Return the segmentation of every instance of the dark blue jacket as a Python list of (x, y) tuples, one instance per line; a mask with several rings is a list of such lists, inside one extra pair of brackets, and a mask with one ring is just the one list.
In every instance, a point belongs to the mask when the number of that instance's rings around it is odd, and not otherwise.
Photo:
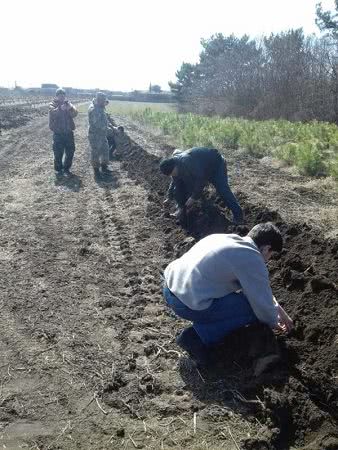
[(189, 192), (191, 192), (191, 198), (198, 199), (201, 195), (205, 186), (211, 181), (216, 170), (220, 164), (224, 164), (224, 160), (220, 153), (216, 149), (212, 149), (203, 147), (195, 147), (174, 156), (175, 160), (177, 160), (178, 175), (173, 178), (168, 190), (168, 198), (173, 198), (173, 191), (175, 187), (175, 179), (179, 179), (184, 182)]

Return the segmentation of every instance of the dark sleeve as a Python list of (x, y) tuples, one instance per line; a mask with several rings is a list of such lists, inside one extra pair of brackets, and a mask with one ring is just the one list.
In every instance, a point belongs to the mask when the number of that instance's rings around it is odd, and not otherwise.
[(188, 157), (183, 160), (179, 168), (180, 173), (180, 177), (186, 182), (187, 186), (191, 186), (191, 197), (195, 200), (199, 199), (201, 196), (204, 188), (206, 184), (204, 169), (200, 161), (196, 161), (196, 158)]
[(56, 127), (57, 118), (60, 113), (60, 110), (57, 106), (55, 109), (55, 107), (51, 105), (49, 108), (49, 128), (53, 131), (55, 131)]
[(69, 112), (71, 117), (74, 118), (78, 115), (78, 111), (77, 110), (73, 104), (70, 104), (71, 109), (70, 110)]
[(173, 200), (173, 196), (175, 187), (175, 183), (173, 179), (172, 178), (167, 192), (167, 198), (171, 200)]
[(110, 124), (114, 127), (116, 127), (116, 124), (113, 118), (107, 113), (106, 112), (107, 118), (107, 119), (109, 123)]

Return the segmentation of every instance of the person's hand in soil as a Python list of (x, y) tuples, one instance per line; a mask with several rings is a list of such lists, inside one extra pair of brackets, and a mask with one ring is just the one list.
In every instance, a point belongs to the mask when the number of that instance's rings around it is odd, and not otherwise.
[(274, 331), (278, 333), (290, 333), (294, 326), (293, 320), (290, 317), (280, 305), (278, 305), (278, 324)]
[(175, 218), (179, 220), (181, 220), (184, 216), (185, 213), (184, 208), (180, 208), (178, 207), (175, 211), (174, 213), (170, 214), (170, 216)]

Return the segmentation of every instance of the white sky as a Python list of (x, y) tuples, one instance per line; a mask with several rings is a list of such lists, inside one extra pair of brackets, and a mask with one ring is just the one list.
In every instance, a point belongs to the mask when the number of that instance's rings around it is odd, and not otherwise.
[[(200, 50), (200, 37), (206, 38), (217, 32), (240, 35), (246, 33), (253, 36), (295, 28), (303, 27), (306, 33), (318, 32), (315, 23), (315, 6), (319, 0), (93, 0), (60, 0), (56, 2), (48, 0), (0, 0), (0, 85), (12, 87), (15, 81), (24, 87), (38, 86), (42, 83), (55, 83), (61, 86), (66, 86), (122, 90), (147, 89), (150, 83), (159, 84), (167, 90), (167, 80), (175, 80), (175, 73), (183, 61), (196, 63)], [(333, 9), (334, 0), (321, 0), (324, 8)]]

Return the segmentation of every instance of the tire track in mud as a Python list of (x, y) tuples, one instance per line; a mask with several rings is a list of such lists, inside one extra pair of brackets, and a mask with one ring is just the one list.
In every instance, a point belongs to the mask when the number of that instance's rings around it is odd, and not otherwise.
[[(109, 191), (105, 191), (104, 199), (107, 203), (109, 208), (105, 213), (103, 209), (99, 209), (99, 213), (103, 234), (106, 241), (106, 245), (110, 247), (113, 251), (114, 257), (120, 262), (130, 261), (132, 258), (132, 254), (130, 250), (130, 243), (129, 245), (130, 237), (126, 229), (126, 225), (117, 215), (118, 213), (116, 207), (116, 199), (113, 199), (111, 194)], [(114, 267), (116, 268), (116, 263)]]
[[(148, 302), (153, 302), (154, 293), (159, 297), (159, 268), (149, 255), (152, 251), (147, 246), (147, 240), (155, 242), (157, 247), (157, 259), (161, 257), (158, 242), (162, 237), (156, 236), (156, 231), (151, 228), (152, 225), (143, 213), (147, 208), (147, 201), (146, 194), (143, 189), (137, 186), (133, 188), (133, 194), (129, 193), (131, 183), (127, 180), (126, 185), (115, 190), (105, 189), (102, 198), (99, 214), (106, 245), (111, 250), (110, 267), (114, 281), (114, 296), (116, 303), (107, 302), (112, 306), (118, 306), (124, 310), (125, 316), (121, 322), (122, 328), (120, 335), (124, 341), (128, 341), (130, 332), (133, 326), (133, 312), (140, 318)], [(114, 163), (115, 172), (120, 174), (119, 180), (125, 180), (125, 176), (119, 168), (119, 164)]]

